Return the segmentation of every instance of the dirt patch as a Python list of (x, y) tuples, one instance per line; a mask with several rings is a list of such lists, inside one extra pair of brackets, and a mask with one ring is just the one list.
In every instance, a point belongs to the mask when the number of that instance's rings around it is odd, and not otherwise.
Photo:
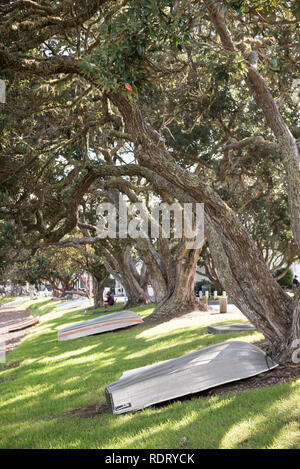
[(44, 420), (56, 419), (58, 418), (69, 417), (69, 418), (76, 417), (80, 416), (79, 417), (88, 419), (93, 418), (98, 418), (102, 416), (103, 414), (107, 414), (109, 412), (108, 407), (106, 404), (93, 403), (83, 407), (74, 409), (70, 411), (65, 412), (59, 415), (48, 417)]
[(3, 370), (11, 369), (16, 368), (20, 366), (20, 362), (9, 362), (11, 363), (6, 363), (0, 364), (0, 371)]
[(225, 394), (231, 392), (237, 392), (259, 388), (268, 386), (272, 386), (281, 383), (283, 383), (300, 379), (300, 365), (292, 365), (288, 366), (279, 366), (269, 371), (256, 376), (232, 383), (229, 383), (201, 393), (201, 396), (205, 396), (220, 395)]
[(235, 320), (242, 319), (246, 319), (244, 315), (235, 306), (230, 304), (227, 312), (223, 314), (219, 313), (219, 307), (216, 305), (205, 305), (205, 310), (200, 309), (196, 309), (192, 311), (186, 312), (179, 312), (169, 317), (163, 316), (161, 319), (159, 316), (153, 317), (150, 315), (144, 319), (144, 323), (141, 327), (150, 326), (155, 326), (172, 320), (177, 321), (190, 319), (191, 320), (202, 318), (214, 318), (214, 323), (218, 319), (221, 321)]
[(82, 418), (90, 418), (101, 417), (102, 414), (108, 413), (108, 407), (105, 403), (101, 405), (97, 403), (95, 404), (91, 404), (81, 408), (75, 409), (71, 410), (73, 411), (66, 412), (63, 416), (72, 417), (80, 416)]
[(26, 319), (30, 316), (25, 309), (5, 309), (5, 306), (2, 306), (0, 310), (0, 339), (4, 346), (6, 353), (8, 353), (14, 349), (19, 344), (21, 340), (27, 333), (30, 328), (20, 330), (8, 333), (6, 329), (9, 326)]

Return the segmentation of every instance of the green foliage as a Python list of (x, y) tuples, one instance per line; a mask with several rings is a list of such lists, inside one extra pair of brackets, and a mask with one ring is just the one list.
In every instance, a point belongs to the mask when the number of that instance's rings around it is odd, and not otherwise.
[(213, 283), (207, 280), (204, 279), (200, 281), (196, 281), (194, 289), (195, 293), (199, 293), (200, 290), (201, 292), (201, 287), (205, 287), (205, 289), (210, 291), (210, 292), (214, 291), (215, 288)]
[(9, 273), (11, 279), (17, 283), (22, 284), (28, 282), (31, 284), (36, 284), (44, 282), (50, 283), (52, 287), (57, 287), (61, 281), (64, 290), (70, 285), (72, 285), (83, 274), (84, 270), (80, 256), (77, 251), (71, 248), (66, 248), (62, 249), (46, 249), (37, 253), (29, 260), (24, 264), (15, 264)]
[(108, 277), (105, 282), (104, 285), (104, 287), (114, 287), (115, 285), (115, 279)]
[(277, 14), (284, 15), (288, 11), (292, 12), (295, 16), (299, 16), (299, 2), (296, 0), (231, 0), (227, 2), (227, 8), (233, 8), (239, 13), (243, 14), (248, 13), (260, 12), (267, 20), (275, 20)]
[(190, 27), (189, 9), (179, 16), (169, 6), (170, 2), (163, 0), (134, 0), (111, 20), (102, 25), (102, 37), (101, 46), (89, 56), (84, 58), (81, 64), (82, 69), (88, 78), (92, 78), (104, 91), (119, 90), (127, 94), (123, 86), (127, 83), (132, 86), (134, 95), (138, 94), (142, 88), (151, 90), (154, 85), (148, 59), (149, 54), (156, 53), (162, 53), (167, 46), (176, 53), (181, 51), (184, 44), (188, 44), (190, 37), (189, 33)]
[[(278, 282), (282, 287), (289, 288), (292, 286), (293, 276), (293, 272), (290, 270), (288, 270), (288, 271), (283, 277), (278, 280)], [(283, 268), (282, 268), (275, 271), (274, 276), (277, 277), (281, 275), (285, 269)]]
[(16, 241), (15, 236), (15, 224), (10, 221), (2, 221), (0, 224), (0, 278), (1, 278), (8, 266), (10, 260), (9, 256), (8, 247), (9, 245), (13, 247)]
[[(88, 172), (104, 163), (117, 164), (126, 162), (134, 147), (127, 135), (126, 123), (110, 100), (112, 90), (136, 101), (145, 119), (164, 141), (176, 163), (189, 171), (196, 171), (236, 212), (263, 252), (265, 248), (291, 259), (295, 253), (287, 209), (287, 190), (282, 154), (252, 146), (226, 153), (221, 150), (229, 139), (241, 140), (254, 134), (272, 142), (272, 135), (245, 81), (247, 67), (245, 58), (252, 48), (259, 51), (259, 69), (279, 104), (282, 115), (289, 127), (299, 133), (297, 106), (291, 98), (292, 81), (298, 74), (297, 47), (299, 40), (295, 23), (297, 1), (226, 1), (228, 9), (226, 22), (237, 48), (233, 55), (222, 48), (212, 25), (204, 2), (172, 2), (164, 0), (134, 0), (121, 6), (119, 2), (108, 2), (91, 18), (78, 28), (58, 33), (35, 49), (28, 46), (27, 53), (45, 65), (45, 76), (25, 74), (25, 68), (13, 75), (7, 72), (9, 106), (2, 106), (0, 112), (0, 153), (1, 161), (0, 180), (3, 184), (0, 206), (6, 207), (9, 214), (2, 214), (5, 220), (12, 216), (16, 223), (13, 234), (0, 239), (0, 248), (4, 254), (0, 259), (2, 265), (18, 251), (27, 254), (42, 241), (57, 240), (74, 228), (78, 213), (86, 215), (90, 201), (99, 201), (98, 189), (105, 180), (101, 178), (84, 190), (85, 200), (80, 197), (81, 184)], [(33, 33), (28, 38), (22, 16), (33, 12), (25, 6), (5, 16), (0, 26), (4, 46), (14, 56), (14, 40), (24, 38), (31, 44)], [(80, 63), (85, 76), (69, 73), (52, 75), (43, 59), (52, 55), (51, 48), (55, 51), (51, 60), (64, 57), (74, 59), (74, 64)], [(6, 19), (10, 22), (20, 21), (18, 34), (4, 28)], [(74, 15), (65, 1), (65, 18)], [(280, 25), (282, 20), (291, 20), (291, 24)], [(83, 205), (78, 212), (74, 200)], [(133, 87), (133, 92), (125, 88), (126, 83)], [(136, 184), (137, 179), (123, 178)], [(36, 10), (33, 22), (40, 17)], [(278, 25), (273, 26), (274, 12)], [(38, 21), (35, 31), (39, 31)]]

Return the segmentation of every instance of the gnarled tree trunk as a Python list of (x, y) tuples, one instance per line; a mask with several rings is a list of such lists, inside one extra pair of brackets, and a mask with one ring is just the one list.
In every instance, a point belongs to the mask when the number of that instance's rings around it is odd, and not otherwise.
[(136, 247), (146, 266), (149, 274), (149, 278), (154, 292), (156, 304), (160, 303), (163, 299), (167, 297), (168, 293), (168, 288), (167, 284), (166, 271), (158, 252), (156, 252), (149, 239), (143, 238), (139, 238), (136, 242)]
[(205, 305), (196, 298), (194, 290), (194, 280), (197, 263), (201, 249), (187, 249), (184, 240), (183, 242), (173, 266), (175, 276), (174, 281), (169, 284), (169, 289), (168, 294), (156, 307), (152, 314), (147, 319), (151, 320), (155, 319), (163, 321), (176, 317), (188, 312), (201, 309), (202, 310), (206, 310)]
[(136, 269), (133, 269), (133, 265), (130, 253), (130, 246), (126, 246), (117, 249), (114, 251), (105, 249), (107, 259), (105, 264), (108, 270), (123, 286), (126, 292), (127, 299), (126, 307), (133, 307), (152, 303), (145, 285), (141, 285), (138, 276)]
[(112, 98), (123, 115), (135, 143), (135, 154), (141, 165), (151, 170), (158, 175), (163, 174), (165, 179), (186, 193), (196, 201), (205, 204), (207, 236), (213, 256), (214, 263), (219, 279), (234, 302), (254, 325), (263, 333), (270, 343), (270, 355), (279, 361), (286, 361), (286, 357), (292, 355), (290, 337), (294, 335), (293, 325), (297, 320), (297, 309), (293, 308), (291, 299), (281, 288), (272, 276), (261, 255), (260, 251), (235, 214), (210, 186), (205, 183), (200, 177), (181, 168), (170, 155), (155, 130), (145, 123), (139, 109), (127, 100), (115, 94)]
[(103, 298), (105, 281), (107, 280), (108, 275), (107, 271), (105, 277), (96, 277), (94, 274), (93, 277), (94, 292), (93, 290), (94, 298), (94, 308), (97, 309), (102, 307), (103, 305)]

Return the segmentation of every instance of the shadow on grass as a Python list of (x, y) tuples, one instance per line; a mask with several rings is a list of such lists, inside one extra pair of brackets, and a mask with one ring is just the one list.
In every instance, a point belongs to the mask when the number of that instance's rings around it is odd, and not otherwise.
[(77, 417), (64, 417), (40, 421), (31, 420), (29, 428), (25, 429), (21, 426), (16, 430), (17, 440), (10, 446), (29, 447), (95, 448), (160, 448), (269, 448), (279, 437), (278, 447), (297, 448), (299, 444), (299, 434), (291, 435), (280, 444), (280, 436), (291, 423), (291, 418), (287, 409), (278, 410), (278, 403), (287, 400), (291, 397), (292, 384), (281, 385), (275, 392), (266, 393), (262, 390), (231, 395), (221, 398), (194, 398), (189, 401), (178, 401), (164, 407), (154, 407), (138, 412), (121, 416), (113, 416), (105, 414), (100, 418), (84, 419)]
[[(191, 351), (237, 337), (235, 333), (216, 336), (207, 333), (207, 327), (179, 327), (173, 330), (161, 329), (157, 326), (140, 329), (133, 327), (118, 333), (113, 332), (62, 342), (57, 342), (57, 329), (69, 322), (90, 319), (89, 314), (83, 317), (82, 309), (56, 313), (56, 306), (50, 299), (31, 305), (30, 312), (41, 316), (41, 322), (9, 357), (10, 361), (19, 361), (20, 367), (4, 369), (0, 374), (5, 386), (0, 409), (3, 426), (2, 447), (86, 447), (163, 448), (179, 448), (183, 446), (182, 437), (187, 438), (187, 447), (218, 448), (225, 444), (234, 447), (252, 447), (262, 441), (265, 446), (270, 445), (287, 424), (288, 416), (282, 411), (277, 412), (280, 417), (277, 424), (267, 416), (273, 413), (274, 404), (288, 398), (293, 390), (293, 383), (277, 386), (275, 391), (269, 388), (218, 397), (204, 397), (200, 395), (149, 408), (141, 412), (119, 416), (104, 414), (101, 418), (87, 419), (65, 416), (65, 412), (94, 403), (105, 404), (104, 390), (107, 384), (119, 379), (124, 371), (130, 369), (180, 356)], [(151, 306), (133, 309), (143, 316), (148, 316)], [(244, 332), (237, 336), (245, 340), (254, 333)], [(230, 442), (226, 443), (229, 433), (233, 433)], [(254, 423), (251, 428), (246, 425), (251, 419)]]

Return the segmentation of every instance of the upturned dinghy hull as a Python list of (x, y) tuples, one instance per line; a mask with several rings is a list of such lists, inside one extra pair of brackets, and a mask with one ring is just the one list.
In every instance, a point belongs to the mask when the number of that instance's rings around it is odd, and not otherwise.
[(31, 298), (27, 297), (29, 298), (18, 299), (20, 300), (15, 300), (11, 302), (2, 304), (1, 306), (3, 309), (7, 309), (14, 308), (21, 305), (22, 304), (28, 301)]
[(74, 295), (73, 294), (75, 295), (86, 296), (86, 293), (81, 291), (73, 290), (71, 291), (67, 291), (63, 292), (66, 294), (70, 294)]
[(93, 319), (73, 324), (69, 326), (63, 328), (58, 331), (58, 341), (61, 341), (79, 338), (90, 335), (100, 334), (100, 333), (112, 331), (118, 329), (136, 325), (143, 322), (142, 318), (132, 311), (126, 310), (114, 313), (106, 315)]
[(231, 324), (229, 325), (223, 325), (209, 326), (207, 327), (207, 331), (212, 334), (221, 334), (231, 332), (253, 331), (254, 331), (255, 327), (251, 324)]
[(39, 317), (31, 317), (29, 318), (24, 320), (17, 323), (11, 325), (7, 327), (8, 332), (13, 332), (24, 329), (30, 327), (31, 327), (39, 323)]
[(65, 310), (75, 308), (80, 306), (84, 306), (88, 304), (88, 298), (84, 297), (74, 300), (71, 300), (60, 304), (56, 306), (56, 310)]
[(264, 352), (254, 345), (239, 341), (221, 343), (182, 356), (178, 358), (131, 370), (124, 372), (119, 380), (108, 385), (105, 390), (107, 403), (112, 413), (120, 414), (145, 408), (151, 405), (212, 388), (227, 383), (251, 377), (279, 366), (268, 358)]

